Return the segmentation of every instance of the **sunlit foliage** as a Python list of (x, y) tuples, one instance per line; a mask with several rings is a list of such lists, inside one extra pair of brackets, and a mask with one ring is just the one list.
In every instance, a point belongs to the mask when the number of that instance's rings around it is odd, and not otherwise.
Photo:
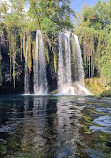
[(111, 33), (110, 34), (111, 26), (111, 1), (107, 1), (101, 2), (100, 0), (95, 4), (96, 5), (92, 7), (84, 6), (81, 12), (76, 14), (76, 20), (75, 18), (76, 24), (76, 32), (79, 36), (79, 39), (81, 44), (82, 52), (83, 52), (84, 64), (86, 68), (87, 73), (86, 71), (87, 76), (92, 77), (96, 75), (101, 76), (105, 79), (108, 84), (111, 84), (111, 66), (110, 68), (111, 62), (111, 39), (110, 41)]

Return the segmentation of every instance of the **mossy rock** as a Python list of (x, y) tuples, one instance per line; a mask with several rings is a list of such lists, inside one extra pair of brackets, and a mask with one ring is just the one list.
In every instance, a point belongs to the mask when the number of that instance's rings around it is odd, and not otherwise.
[(111, 89), (103, 91), (100, 95), (102, 97), (111, 97)]
[(49, 94), (57, 94), (58, 92), (57, 88), (56, 90), (54, 90)]
[(85, 84), (88, 89), (95, 95), (99, 95), (104, 91), (106, 91), (108, 87), (105, 87), (105, 86), (102, 81), (102, 78), (98, 78), (96, 77), (94, 78), (89, 78), (85, 79)]

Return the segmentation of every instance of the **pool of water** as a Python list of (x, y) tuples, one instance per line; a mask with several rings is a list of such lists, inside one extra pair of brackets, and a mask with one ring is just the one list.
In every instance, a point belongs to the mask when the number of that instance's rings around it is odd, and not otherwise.
[(111, 147), (107, 145), (111, 138), (111, 98), (98, 99), (94, 97), (82, 96), (32, 96), (30, 95), (26, 96), (18, 95), (14, 96), (10, 95), (11, 96), (0, 96), (0, 158), (111, 158)]

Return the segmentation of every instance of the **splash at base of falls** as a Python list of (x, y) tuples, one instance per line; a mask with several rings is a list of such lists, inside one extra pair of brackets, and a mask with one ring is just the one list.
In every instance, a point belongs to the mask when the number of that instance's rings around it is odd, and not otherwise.
[(85, 87), (84, 83), (76, 82), (74, 83), (74, 87), (76, 90), (76, 94), (83, 95), (81, 94), (86, 95), (92, 95), (92, 93)]
[(74, 95), (75, 93), (75, 88), (70, 86), (64, 86), (62, 90), (61, 89), (61, 93), (60, 91), (57, 95)]
[(34, 95), (48, 95), (48, 90), (46, 88), (46, 90), (41, 86), (39, 89), (39, 90), (35, 88), (35, 92)]
[(76, 82), (74, 82), (73, 86), (66, 86), (62, 87), (62, 89), (60, 93), (57, 94), (59, 95), (92, 95), (92, 93), (85, 87), (84, 83)]
[(22, 94), (25, 96), (31, 95), (31, 93), (24, 93), (26, 94)]

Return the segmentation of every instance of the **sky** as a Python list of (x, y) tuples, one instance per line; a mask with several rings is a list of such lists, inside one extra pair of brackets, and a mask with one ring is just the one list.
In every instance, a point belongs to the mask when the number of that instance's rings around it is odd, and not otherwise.
[[(84, 4), (89, 4), (87, 5), (92, 6), (99, 0), (71, 0), (71, 8), (76, 12), (80, 11), (81, 9)], [(102, 1), (103, 1), (104, 0), (102, 0)]]
[[(76, 12), (80, 11), (82, 7), (84, 4), (89, 4), (87, 5), (92, 6), (99, 0), (71, 0), (71, 8)], [(4, 2), (5, 1), (9, 3), (7, 4), (10, 4), (8, 0), (0, 0), (0, 2)], [(103, 1), (105, 0), (101, 0)]]

